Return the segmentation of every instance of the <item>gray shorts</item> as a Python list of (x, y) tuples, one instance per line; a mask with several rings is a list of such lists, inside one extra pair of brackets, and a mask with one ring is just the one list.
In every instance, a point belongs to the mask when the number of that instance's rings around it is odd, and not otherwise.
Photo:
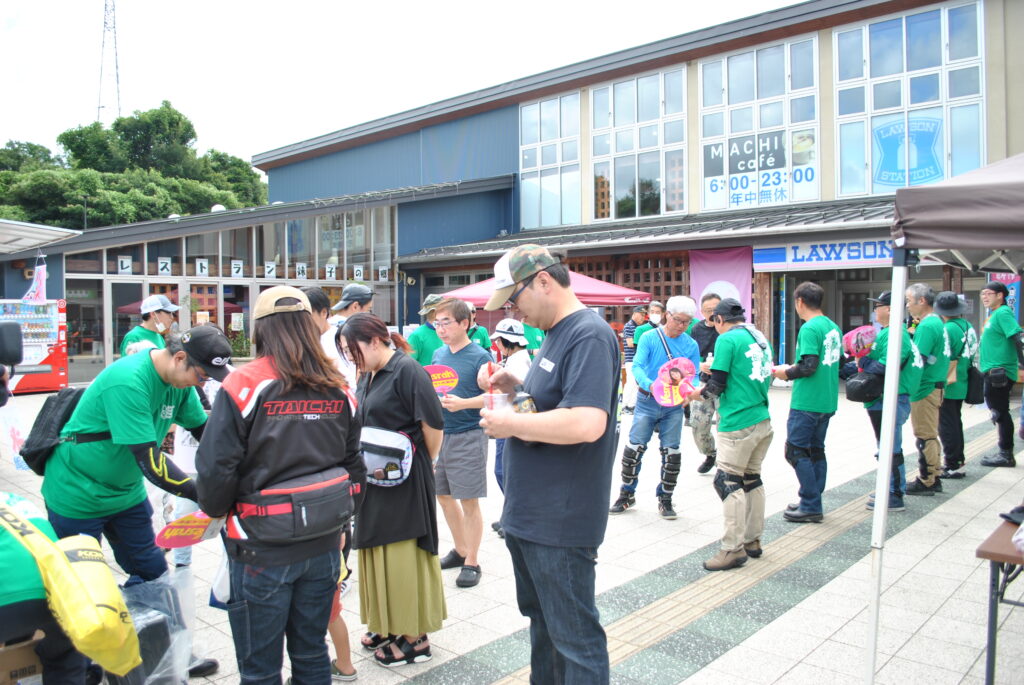
[(459, 433), (445, 433), (440, 453), (435, 466), (435, 487), (437, 495), (447, 495), (459, 500), (481, 498), (486, 496), (487, 484), (487, 458), (488, 440), (482, 428)]

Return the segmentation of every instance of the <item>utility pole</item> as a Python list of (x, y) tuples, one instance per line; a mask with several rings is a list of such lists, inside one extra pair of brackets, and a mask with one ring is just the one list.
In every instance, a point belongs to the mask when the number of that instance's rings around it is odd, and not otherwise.
[(105, 0), (102, 37), (101, 42), (101, 53), (99, 87), (97, 110), (97, 121), (101, 120), (101, 113), (105, 106), (103, 102), (104, 78), (104, 64), (108, 59), (108, 34), (110, 38), (110, 49), (112, 53), (112, 65), (117, 112), (117, 117), (121, 117), (121, 108), (119, 82), (119, 72), (117, 43), (115, 0)]

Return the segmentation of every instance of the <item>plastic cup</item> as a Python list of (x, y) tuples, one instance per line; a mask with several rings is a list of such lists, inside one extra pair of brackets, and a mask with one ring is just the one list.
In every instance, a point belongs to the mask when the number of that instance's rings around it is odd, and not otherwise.
[(509, 400), (508, 395), (504, 393), (483, 393), (484, 403), (484, 408), (492, 411), (495, 410), (509, 409), (511, 406)]

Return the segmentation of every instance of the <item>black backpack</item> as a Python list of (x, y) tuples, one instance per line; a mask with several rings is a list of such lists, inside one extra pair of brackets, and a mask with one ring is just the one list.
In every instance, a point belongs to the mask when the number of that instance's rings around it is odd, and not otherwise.
[(865, 403), (875, 401), (883, 394), (884, 380), (884, 376), (861, 371), (859, 371), (846, 380), (846, 398), (852, 401)]
[(30, 432), (19, 453), (36, 475), (44, 476), (46, 462), (56, 447), (62, 442), (86, 443), (111, 438), (110, 432), (83, 434), (61, 438), (60, 433), (72, 415), (86, 389), (67, 387), (46, 399), (33, 424)]

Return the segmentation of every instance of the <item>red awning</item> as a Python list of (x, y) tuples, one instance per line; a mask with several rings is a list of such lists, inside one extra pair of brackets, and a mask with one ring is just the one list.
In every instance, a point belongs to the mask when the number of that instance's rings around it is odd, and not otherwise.
[[(638, 305), (650, 303), (652, 297), (647, 293), (623, 287), (574, 272), (570, 272), (571, 288), (583, 304), (591, 306), (603, 306)], [(485, 305), (495, 289), (493, 278), (445, 293), (445, 296), (464, 300), (478, 307)]]

